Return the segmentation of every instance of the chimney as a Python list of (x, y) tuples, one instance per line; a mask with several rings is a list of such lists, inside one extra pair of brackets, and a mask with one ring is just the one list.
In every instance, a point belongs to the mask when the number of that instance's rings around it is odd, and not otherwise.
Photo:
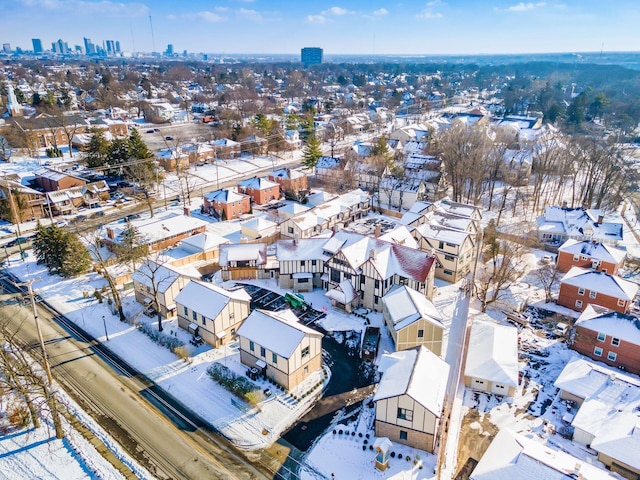
[(381, 234), (381, 224), (379, 223), (377, 223), (375, 227), (375, 232), (374, 234), (375, 238), (379, 238)]
[(184, 210), (184, 215), (186, 216), (190, 216), (190, 208), (186, 207), (184, 207), (183, 212)]
[(107, 227), (107, 234), (108, 238), (113, 239), (115, 238), (115, 232), (113, 228), (109, 227), (108, 229)]
[(604, 217), (603, 215), (599, 215), (597, 221), (598, 225), (602, 225)]
[(568, 203), (566, 200), (562, 202), (562, 209), (566, 210), (568, 207)]
[(373, 248), (369, 250), (369, 258), (375, 260), (376, 258), (376, 252)]
[(294, 235), (294, 237), (293, 241), (294, 245), (297, 245), (298, 243), (299, 237), (299, 233), (296, 232)]

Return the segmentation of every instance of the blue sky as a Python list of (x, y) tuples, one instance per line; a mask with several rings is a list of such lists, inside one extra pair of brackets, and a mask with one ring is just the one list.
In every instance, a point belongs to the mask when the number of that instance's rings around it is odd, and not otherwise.
[(0, 43), (10, 42), (13, 47), (31, 48), (31, 38), (41, 38), (46, 49), (60, 37), (71, 45), (81, 44), (84, 35), (97, 43), (107, 39), (120, 40), (123, 50), (152, 51), (152, 39), (148, 16), (152, 16), (156, 51), (163, 51), (170, 42), (177, 51), (224, 53), (299, 53), (301, 46), (318, 46), (324, 48), (325, 54), (470, 54), (599, 51), (603, 46), (606, 51), (640, 51), (640, 8), (637, 0), (568, 0), (529, 2), (502, 0), (448, 0), (416, 1), (352, 0), (346, 1), (270, 0), (0, 0)]

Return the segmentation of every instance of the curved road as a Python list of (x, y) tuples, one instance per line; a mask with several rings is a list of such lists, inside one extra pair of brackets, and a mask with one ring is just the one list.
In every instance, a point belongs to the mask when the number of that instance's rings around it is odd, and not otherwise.
[[(57, 316), (44, 305), (38, 303), (38, 313), (54, 378), (61, 386), (123, 446), (126, 451), (158, 479), (272, 479), (281, 465), (263, 453), (251, 454), (256, 458), (251, 460), (234, 448), (223, 438), (206, 428), (201, 420), (178, 408), (156, 391), (152, 383), (119, 363), (119, 359), (107, 357), (95, 340), (89, 340), (62, 316)], [(17, 330), (20, 340), (33, 349), (34, 356), (40, 358), (34, 320), (30, 310), (20, 307), (20, 301), (8, 307), (7, 321)], [(15, 297), (16, 288), (6, 279), (2, 279), (5, 299)]]

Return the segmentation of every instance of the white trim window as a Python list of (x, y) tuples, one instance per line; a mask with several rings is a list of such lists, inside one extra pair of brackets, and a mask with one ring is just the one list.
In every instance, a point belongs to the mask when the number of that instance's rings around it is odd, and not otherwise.
[(594, 349), (594, 355), (600, 357), (601, 357), (603, 353), (603, 349), (600, 347), (596, 346)]

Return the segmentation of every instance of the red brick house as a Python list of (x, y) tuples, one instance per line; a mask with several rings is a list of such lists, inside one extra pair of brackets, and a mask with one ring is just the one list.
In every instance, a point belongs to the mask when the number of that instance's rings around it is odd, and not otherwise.
[(35, 171), (35, 183), (46, 192), (50, 192), (72, 188), (72, 187), (83, 186), (87, 184), (85, 179), (63, 172), (48, 168), (40, 168)]
[(276, 200), (280, 198), (280, 188), (279, 184), (273, 182), (266, 179), (266, 178), (253, 177), (238, 182), (238, 190), (241, 194), (245, 194), (251, 197), (251, 201), (259, 205), (263, 205), (273, 200)]
[(559, 272), (568, 272), (573, 266), (601, 271), (612, 274), (617, 274), (619, 268), (623, 266), (626, 256), (626, 252), (611, 245), (590, 241), (580, 241), (573, 239), (568, 239), (558, 250), (557, 267)]
[(251, 209), (250, 197), (231, 189), (221, 189), (204, 195), (204, 203), (203, 207), (204, 211), (210, 214), (214, 214), (222, 219), (232, 219), (237, 218), (244, 214), (249, 213)]
[(296, 170), (292, 170), (288, 168), (284, 168), (282, 169), (276, 170), (270, 173), (267, 178), (271, 181), (279, 184), (282, 192), (290, 192), (296, 194), (299, 192), (308, 190), (308, 186), (307, 175), (302, 172)]
[(620, 368), (635, 374), (640, 374), (640, 319), (635, 316), (618, 312), (596, 305), (588, 305), (575, 323), (575, 333), (572, 348), (578, 352), (594, 360), (603, 362), (608, 365)]
[(576, 267), (572, 267), (561, 280), (557, 303), (568, 308), (578, 311), (583, 311), (589, 303), (602, 306), (621, 313), (627, 313), (638, 291), (638, 285), (611, 274)]

